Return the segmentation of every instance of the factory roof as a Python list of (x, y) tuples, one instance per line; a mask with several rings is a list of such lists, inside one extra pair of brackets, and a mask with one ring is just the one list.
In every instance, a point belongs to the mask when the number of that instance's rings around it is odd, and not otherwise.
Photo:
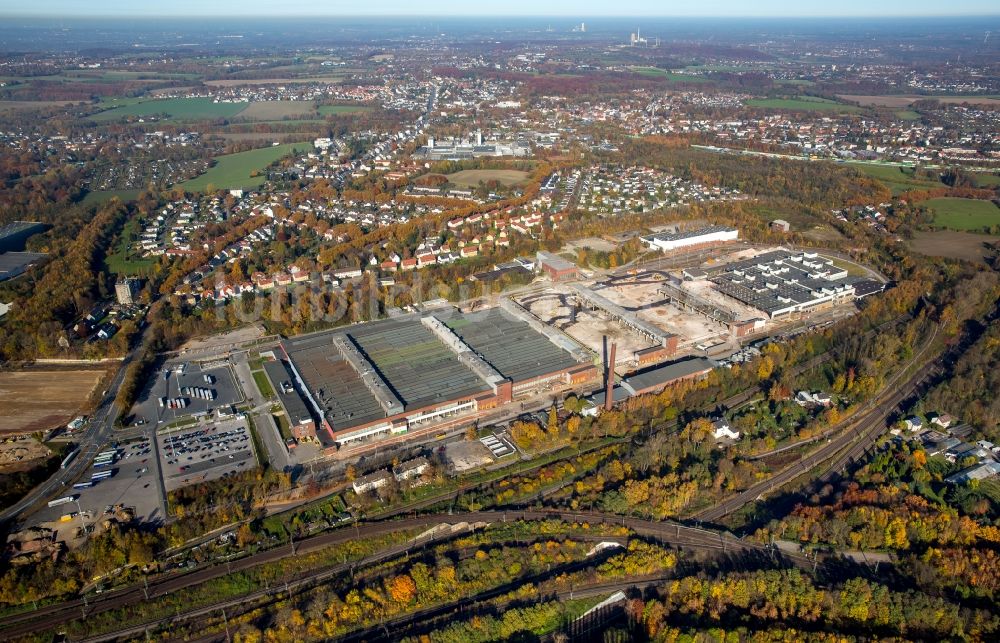
[(719, 364), (715, 361), (707, 358), (691, 358), (673, 362), (648, 369), (625, 378), (623, 385), (637, 394), (663, 386), (675, 380), (688, 377), (711, 370)]
[(646, 237), (648, 239), (654, 239), (662, 241), (674, 241), (678, 240), (698, 237), (709, 234), (720, 232), (731, 232), (737, 229), (730, 226), (716, 225), (712, 225), (694, 230), (683, 231), (655, 233)]
[(458, 314), (441, 318), (469, 347), (504, 376), (518, 382), (575, 366), (578, 362), (567, 351), (554, 344), (548, 338), (532, 329), (528, 324), (513, 317), (499, 308), (471, 316)]

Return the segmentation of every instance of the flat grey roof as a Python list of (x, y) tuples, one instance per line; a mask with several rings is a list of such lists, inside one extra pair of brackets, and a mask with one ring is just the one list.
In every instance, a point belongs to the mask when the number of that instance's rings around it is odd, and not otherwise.
[(539, 262), (542, 262), (559, 271), (566, 270), (576, 269), (577, 266), (564, 258), (554, 254), (542, 251), (538, 251), (536, 257)]
[(504, 376), (516, 382), (530, 379), (574, 366), (578, 363), (569, 352), (552, 343), (548, 338), (534, 330), (526, 323), (506, 313), (498, 307), (483, 313), (476, 313), (470, 317), (462, 314), (438, 315), (439, 319), (452, 329), (469, 347)]
[(43, 253), (21, 252), (7, 252), (5, 253), (0, 253), (0, 281), (16, 276), (22, 272), (30, 265), (47, 256)]
[(730, 232), (737, 229), (730, 226), (718, 225), (712, 225), (693, 230), (674, 232), (664, 232), (652, 234), (644, 238), (665, 241), (672, 241), (701, 236), (707, 234), (718, 232)]
[(332, 342), (335, 335), (349, 336), (404, 405), (406, 411), (484, 392), (491, 389), (429, 330), (421, 324), (419, 315), (410, 315), (405, 317), (355, 325), (348, 328), (319, 333), (289, 340), (286, 344), (288, 355), (335, 430), (340, 430), (369, 423), (387, 417), (384, 410), (349, 363), (344, 360)]
[(717, 362), (707, 358), (690, 358), (654, 367), (630, 376), (624, 380), (624, 384), (638, 392), (665, 384), (676, 379), (690, 376), (703, 371), (709, 370), (717, 366)]
[(332, 341), (334, 333), (329, 332), (288, 341), (286, 349), (297, 370), (334, 431), (375, 421), (385, 417), (384, 410), (365, 385), (358, 374), (340, 354)]
[[(491, 387), (469, 367), (432, 331), (422, 323), (420, 315), (413, 314), (290, 339), (285, 344), (287, 353), (329, 422), (337, 431), (387, 418), (386, 413), (359, 376), (334, 345), (334, 336), (347, 336), (353, 341), (408, 411), (490, 391)], [(452, 330), (474, 352), (503, 376), (516, 382), (530, 379), (575, 366), (579, 363), (572, 355), (526, 323), (497, 308), (468, 315), (453, 311), (436, 311), (435, 316)]]
[(294, 386), (294, 379), (283, 361), (277, 360), (264, 362), (264, 369), (292, 424), (297, 424), (306, 419), (312, 419), (312, 415), (301, 396), (296, 390), (289, 394), (284, 393), (281, 386), (281, 382), (288, 382)]

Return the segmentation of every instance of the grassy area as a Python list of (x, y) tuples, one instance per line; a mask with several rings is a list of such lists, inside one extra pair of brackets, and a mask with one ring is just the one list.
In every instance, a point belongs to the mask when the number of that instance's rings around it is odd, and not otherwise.
[(310, 145), (303, 143), (292, 143), (215, 157), (216, 164), (202, 175), (179, 184), (184, 190), (193, 192), (204, 191), (211, 185), (216, 189), (247, 188), (257, 187), (264, 183), (265, 177), (262, 172), (257, 176), (251, 176), (252, 172), (262, 170), (275, 161), (298, 149), (305, 150)]
[(913, 110), (902, 110), (894, 112), (896, 117), (901, 120), (911, 121), (915, 121), (920, 119), (920, 114)]
[(643, 76), (664, 78), (675, 82), (698, 83), (711, 83), (711, 79), (691, 74), (683, 74), (655, 67), (631, 67), (631, 71)]
[(263, 370), (259, 370), (257, 371), (252, 371), (252, 375), (255, 383), (262, 396), (268, 399), (274, 398), (275, 394), (273, 389)]
[(1000, 208), (990, 201), (985, 200), (945, 197), (926, 200), (923, 204), (934, 212), (934, 226), (956, 230), (979, 230), (1000, 224)]
[(124, 226), (118, 242), (115, 246), (112, 253), (105, 257), (105, 262), (108, 272), (119, 275), (147, 276), (158, 262), (155, 258), (144, 258), (129, 252), (129, 245), (138, 232), (138, 219), (132, 217)]
[(248, 412), (247, 419), (248, 428), (250, 432), (254, 450), (255, 458), (258, 466), (262, 469), (266, 469), (268, 465), (268, 459), (262, 442), (259, 436), (254, 422), (252, 417)]
[(800, 111), (820, 111), (844, 113), (857, 113), (863, 111), (859, 107), (841, 104), (831, 100), (809, 97), (801, 97), (797, 98), (779, 98), (751, 99), (746, 102), (746, 106), (773, 109), (778, 109)]
[(372, 107), (365, 105), (320, 105), (317, 110), (319, 114), (324, 116), (331, 115), (339, 115), (371, 111)]
[(282, 438), (286, 442), (293, 437), (291, 433), (290, 423), (287, 417), (284, 413), (272, 415), (276, 423)]
[(133, 190), (118, 190), (96, 191), (88, 192), (80, 203), (85, 206), (96, 205), (100, 205), (115, 197), (119, 198), (123, 202), (134, 200), (138, 197), (140, 190), (137, 189)]
[(120, 105), (93, 115), (89, 118), (96, 121), (112, 121), (128, 117), (148, 117), (164, 114), (172, 121), (199, 120), (234, 117), (246, 108), (249, 103), (215, 103), (211, 98), (169, 98), (149, 100)]
[(942, 187), (942, 183), (938, 180), (916, 176), (913, 168), (908, 167), (859, 163), (849, 163), (860, 171), (880, 181), (888, 187), (895, 195), (910, 190), (918, 190)]
[(980, 173), (977, 173), (972, 175), (976, 187), (981, 188), (995, 188), (1000, 187), (1000, 175)]

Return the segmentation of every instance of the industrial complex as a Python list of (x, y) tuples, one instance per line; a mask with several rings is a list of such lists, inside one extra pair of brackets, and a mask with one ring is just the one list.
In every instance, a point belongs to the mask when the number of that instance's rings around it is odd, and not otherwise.
[[(518, 259), (534, 269), (535, 282), (499, 299), (499, 305), (471, 312), (438, 304), (398, 311), (388, 318), (290, 338), (278, 338), (259, 354), (262, 361), (253, 377), (272, 404), (272, 419), (282, 418), (274, 439), (290, 457), (349, 457), (390, 444), (440, 437), (480, 422), (500, 425), (559, 400), (570, 392), (589, 399), (588, 415), (634, 396), (658, 391), (678, 380), (702, 377), (752, 341), (824, 323), (853, 314), (855, 301), (885, 288), (883, 282), (863, 277), (864, 267), (808, 251), (737, 244), (737, 229), (710, 225), (697, 230), (660, 232), (642, 239), (666, 253), (632, 266), (596, 275), (554, 252), (539, 252), (534, 260)], [(212, 396), (205, 400), (187, 393), (184, 369), (158, 380), (148, 391), (149, 399), (160, 399), (160, 409), (141, 403), (136, 410), (141, 417), (177, 421), (179, 416), (208, 413), (212, 408), (232, 409), (239, 397), (227, 369), (207, 373), (204, 366), (190, 375), (213, 382)], [(120, 284), (119, 298), (133, 295), (129, 284)], [(239, 378), (246, 387), (250, 372)]]

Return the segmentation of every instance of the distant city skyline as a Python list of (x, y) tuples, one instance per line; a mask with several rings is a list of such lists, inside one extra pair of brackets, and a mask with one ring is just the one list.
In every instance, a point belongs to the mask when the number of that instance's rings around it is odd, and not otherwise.
[(450, 0), (430, 0), (418, 6), (405, 0), (383, 0), (377, 3), (305, 0), (285, 5), (263, 0), (175, 0), (171, 1), (97, 0), (85, 3), (78, 0), (47, 0), (43, 3), (29, 3), (0, 0), (0, 15), (78, 18), (86, 17), (225, 16), (414, 16), (455, 17), (478, 16), (550, 16), (554, 18), (621, 17), (737, 17), (790, 18), (910, 16), (1000, 15), (1000, 7), (995, 0), (966, 0), (959, 2), (943, 3), (926, 0), (841, 0), (835, 3), (812, 1), (791, 4), (784, 0), (762, 0), (752, 3), (730, 0), (695, 3), (673, 3), (654, 0), (618, 0), (612, 3), (589, 0), (552, 0), (544, 4), (527, 0), (508, 0), (503, 5), (461, 2)]

